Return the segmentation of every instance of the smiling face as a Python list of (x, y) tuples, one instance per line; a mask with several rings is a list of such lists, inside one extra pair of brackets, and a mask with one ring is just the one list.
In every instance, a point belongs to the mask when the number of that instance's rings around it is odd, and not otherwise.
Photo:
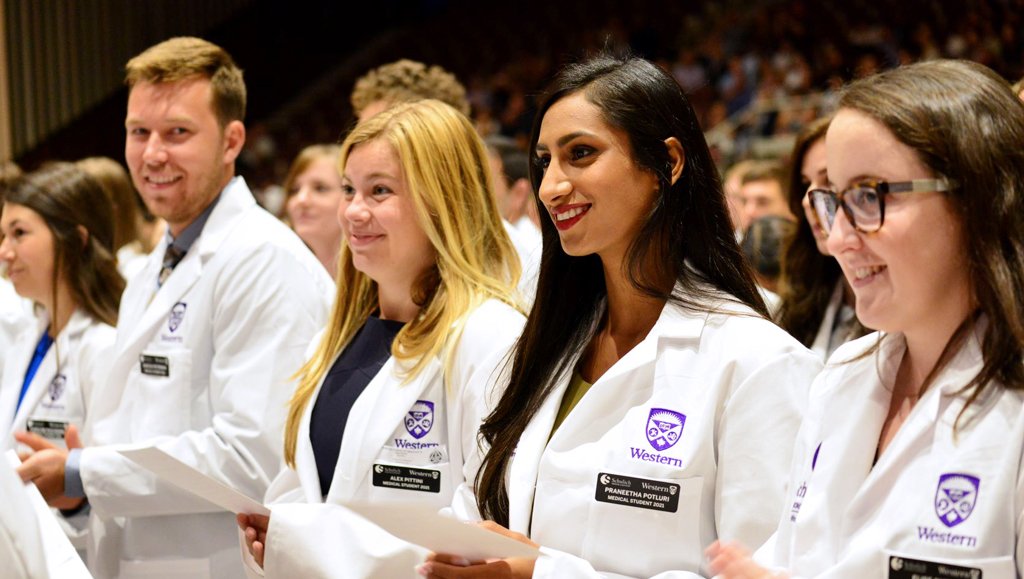
[(606, 123), (599, 108), (588, 101), (582, 91), (569, 95), (554, 103), (544, 115), (536, 146), (537, 161), (545, 168), (538, 193), (558, 231), (563, 250), (569, 255), (580, 256), (598, 254), (606, 264), (621, 264), (630, 245), (650, 212), (658, 191), (658, 177), (635, 163), (627, 133)]
[(131, 89), (127, 106), (125, 156), (135, 185), (151, 213), (168, 221), (172, 234), (177, 235), (205, 209), (232, 177), (234, 162), (244, 143), (245, 128), (240, 121), (232, 121), (222, 128), (213, 110), (211, 82), (203, 77), (169, 83), (140, 82)]
[(290, 221), (297, 234), (309, 245), (318, 246), (325, 243), (333, 245), (336, 249), (341, 237), (341, 229), (338, 219), (338, 209), (342, 194), (341, 178), (336, 169), (336, 160), (331, 157), (321, 156), (312, 160), (303, 172), (297, 176), (291, 184), (287, 193), (286, 210)]
[[(867, 327), (891, 332), (926, 333), (935, 328), (955, 327), (970, 311), (971, 293), (964, 251), (965, 243), (959, 221), (943, 193), (897, 193), (886, 196), (884, 224), (879, 231), (867, 234), (856, 231), (842, 211), (837, 216), (828, 239), (828, 248), (840, 264), (855, 293), (857, 318)], [(832, 121), (826, 137), (828, 176), (835, 190), (844, 190), (854, 184), (871, 179), (894, 182), (936, 177), (912, 149), (900, 142), (885, 126), (863, 113), (850, 109), (841, 109)]]
[(0, 220), (0, 231), (3, 235), (3, 240), (0, 244), (0, 261), (6, 264), (9, 277), (17, 293), (23, 297), (45, 305), (52, 301), (53, 280), (55, 264), (54, 247), (54, 236), (42, 217), (35, 211), (22, 205), (5, 202)]
[(355, 146), (348, 155), (342, 179), (342, 199), (339, 206), (338, 217), (351, 254), (354, 267), (367, 275), (381, 286), (411, 287), (414, 281), (435, 263), (435, 252), (429, 239), (417, 220), (412, 198), (407, 186), (398, 156), (386, 141), (373, 140)]
[[(808, 147), (804, 156), (801, 171), (805, 191), (811, 189), (828, 187), (828, 177), (826, 167), (826, 155), (825, 140), (823, 136)], [(820, 225), (815, 210), (810, 206), (809, 198), (805, 195), (801, 203), (807, 220), (810, 225), (819, 252), (826, 256), (830, 254), (827, 246), (828, 234)]]

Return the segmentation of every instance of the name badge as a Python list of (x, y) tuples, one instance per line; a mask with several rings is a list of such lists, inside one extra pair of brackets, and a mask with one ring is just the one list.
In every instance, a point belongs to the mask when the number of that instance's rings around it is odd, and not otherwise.
[(436, 470), (413, 468), (393, 465), (379, 464), (373, 464), (373, 486), (423, 492), (440, 493), (441, 487), (441, 472)]
[(65, 421), (36, 419), (28, 419), (26, 426), (27, 431), (38, 435), (44, 438), (54, 440), (60, 440), (64, 439), (66, 430), (69, 422)]
[(598, 473), (595, 497), (596, 501), (632, 507), (675, 513), (678, 509), (680, 485), (661, 481), (607, 473)]
[(983, 579), (983, 573), (980, 568), (975, 568), (908, 558), (897, 556), (889, 556), (889, 571), (888, 578), (893, 579)]
[(144, 354), (140, 356), (140, 369), (142, 374), (152, 376), (169, 377), (169, 359), (166, 357), (148, 355)]

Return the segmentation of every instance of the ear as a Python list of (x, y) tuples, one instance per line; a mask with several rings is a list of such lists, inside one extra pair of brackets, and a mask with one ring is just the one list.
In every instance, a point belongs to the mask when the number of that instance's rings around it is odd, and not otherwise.
[(82, 225), (77, 225), (76, 227), (78, 234), (81, 239), (83, 248), (88, 245), (89, 237), (89, 233), (87, 229)]
[(224, 157), (223, 159), (225, 163), (233, 163), (240, 153), (245, 143), (246, 132), (244, 124), (240, 120), (235, 120), (228, 123), (224, 130)]
[(675, 137), (670, 137), (664, 141), (666, 146), (669, 157), (670, 180), (670, 184), (674, 185), (681, 175), (685, 166), (685, 151), (679, 140)]

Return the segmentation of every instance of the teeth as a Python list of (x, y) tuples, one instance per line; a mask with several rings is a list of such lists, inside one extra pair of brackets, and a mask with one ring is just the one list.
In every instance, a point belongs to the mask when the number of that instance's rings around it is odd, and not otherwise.
[(577, 207), (561, 213), (556, 214), (556, 221), (564, 221), (575, 217), (583, 213), (587, 209), (584, 207)]
[(150, 176), (146, 178), (152, 183), (157, 184), (167, 184), (172, 182), (178, 179), (178, 177), (160, 177)]
[(874, 266), (870, 267), (859, 268), (854, 271), (855, 279), (860, 280), (868, 277), (884, 270), (887, 266)]

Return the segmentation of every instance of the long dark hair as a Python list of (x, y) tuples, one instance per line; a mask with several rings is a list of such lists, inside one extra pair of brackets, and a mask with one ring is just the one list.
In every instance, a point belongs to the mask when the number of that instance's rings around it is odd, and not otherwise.
[[(125, 282), (117, 270), (113, 247), (114, 233), (114, 220), (112, 203), (98, 182), (72, 163), (54, 162), (44, 165), (36, 171), (22, 175), (11, 183), (4, 197), (4, 203), (21, 205), (34, 211), (41, 216), (54, 237), (54, 277), (51, 290), (56, 296), (58, 275), (62, 274), (71, 291), (75, 304), (95, 319), (110, 325), (116, 325), (118, 309)], [(84, 240), (79, 227), (83, 227), (87, 233)], [(57, 317), (55, 312), (50, 312), (51, 318)]]
[[(817, 248), (817, 243), (810, 224), (804, 216), (802, 203), (809, 185), (803, 180), (802, 169), (804, 159), (809, 149), (825, 137), (831, 118), (825, 117), (810, 123), (798, 136), (793, 149), (789, 171), (789, 206), (794, 215), (798, 216), (797, 226), (785, 246), (780, 284), (781, 305), (777, 315), (777, 321), (780, 326), (807, 347), (812, 346), (836, 285), (843, 275), (835, 257), (821, 254)], [(854, 333), (857, 338), (868, 331), (856, 321), (858, 328)]]
[[(659, 193), (636, 239), (632, 242), (623, 268), (634, 287), (644, 294), (697, 310), (706, 310), (709, 291), (723, 292), (725, 298), (741, 302), (766, 318), (767, 310), (736, 242), (719, 177), (695, 115), (681, 88), (670, 75), (644, 59), (601, 55), (562, 69), (543, 98), (533, 125), (530, 148), (531, 159), (536, 159), (536, 144), (545, 113), (556, 101), (579, 92), (602, 111), (604, 122), (627, 133), (635, 163), (659, 178)], [(593, 336), (603, 312), (607, 294), (601, 261), (597, 256), (571, 257), (562, 250), (557, 231), (549, 218), (541, 218), (543, 245), (536, 299), (514, 353), (509, 384), (497, 406), (481, 426), (481, 436), (489, 448), (477, 478), (477, 503), (483, 517), (508, 525), (508, 496), (503, 479), (520, 437), (548, 395)], [(672, 185), (670, 156), (664, 140), (675, 136), (686, 151), (682, 175)], [(533, 163), (529, 174), (535, 191), (539, 190), (543, 172)], [(675, 289), (665, 289), (664, 279), (675, 280)], [(537, 199), (538, 209), (543, 216), (548, 212)]]
[(922, 162), (952, 185), (946, 196), (961, 225), (971, 289), (977, 308), (951, 337), (939, 362), (925, 381), (930, 381), (961, 345), (978, 312), (987, 319), (982, 339), (983, 366), (963, 388), (971, 404), (995, 381), (1010, 390), (1024, 390), (1024, 214), (1024, 104), (1011, 91), (1008, 82), (986, 67), (969, 61), (944, 60), (924, 62), (896, 69), (852, 83), (841, 95), (838, 107), (856, 110), (882, 123), (898, 140), (915, 151)]

